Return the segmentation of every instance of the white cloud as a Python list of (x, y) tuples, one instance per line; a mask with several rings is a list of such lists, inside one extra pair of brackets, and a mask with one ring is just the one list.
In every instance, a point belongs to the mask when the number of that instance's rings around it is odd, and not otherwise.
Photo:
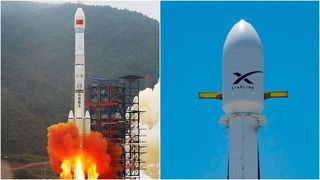
[(139, 93), (140, 99), (140, 110), (145, 111), (141, 116), (141, 128), (148, 129), (141, 133), (147, 136), (141, 137), (141, 141), (145, 141), (147, 147), (143, 149), (146, 153), (141, 156), (142, 161), (145, 161), (145, 164), (142, 164), (142, 168), (147, 170), (142, 171), (141, 178), (144, 179), (159, 179), (160, 173), (159, 174), (160, 162), (160, 123), (159, 119), (160, 119), (159, 115), (160, 109), (160, 86), (159, 81), (152, 89), (148, 88), (144, 90)]

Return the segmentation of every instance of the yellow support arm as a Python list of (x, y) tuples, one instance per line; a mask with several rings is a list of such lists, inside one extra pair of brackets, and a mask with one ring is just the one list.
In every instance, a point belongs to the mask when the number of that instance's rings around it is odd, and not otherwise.
[(200, 100), (201, 99), (215, 99), (222, 100), (223, 96), (222, 93), (212, 92), (199, 92), (198, 96)]
[[(221, 100), (223, 99), (223, 95), (222, 93), (212, 92), (199, 92), (198, 96), (200, 100), (201, 99), (216, 99)], [(288, 91), (274, 91), (270, 92), (265, 92), (264, 95), (264, 99), (277, 98), (287, 98), (288, 96)]]
[(269, 92), (265, 92), (264, 95), (264, 99), (277, 98), (287, 98), (288, 96), (288, 91), (273, 91)]

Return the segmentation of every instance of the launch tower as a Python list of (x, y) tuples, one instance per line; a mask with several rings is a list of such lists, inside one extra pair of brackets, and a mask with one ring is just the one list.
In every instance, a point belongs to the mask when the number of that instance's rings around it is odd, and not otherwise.
[(91, 82), (88, 87), (87, 99), (88, 101), (85, 105), (89, 110), (91, 117), (91, 130), (100, 132), (109, 140), (113, 143), (120, 144), (123, 152), (120, 159), (112, 165), (122, 166), (123, 171), (119, 174), (122, 178), (131, 179), (140, 177), (140, 166), (142, 162), (140, 158), (141, 150), (144, 146), (142, 141), (140, 141), (141, 134), (140, 121), (140, 116), (142, 112), (139, 108), (139, 80), (143, 77), (131, 75), (126, 75), (117, 80), (109, 80), (91, 77)]

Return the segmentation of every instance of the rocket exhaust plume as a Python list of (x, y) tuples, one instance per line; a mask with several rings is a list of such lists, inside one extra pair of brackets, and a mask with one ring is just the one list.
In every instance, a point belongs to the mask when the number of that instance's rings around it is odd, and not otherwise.
[[(77, 126), (72, 121), (67, 123), (61, 123), (53, 125), (48, 128), (48, 153), (50, 157), (50, 164), (53, 171), (59, 174), (61, 179), (82, 179), (113, 178), (117, 178), (117, 172), (121, 171), (121, 167), (116, 165), (115, 163), (120, 157), (121, 153), (121, 148), (117, 145), (106, 142), (108, 141), (98, 132), (92, 132), (83, 136), (79, 134)], [(84, 145), (80, 148), (81, 141)]]

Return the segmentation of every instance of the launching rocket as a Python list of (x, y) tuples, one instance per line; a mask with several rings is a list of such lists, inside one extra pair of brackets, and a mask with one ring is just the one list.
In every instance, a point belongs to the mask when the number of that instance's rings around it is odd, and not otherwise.
[(68, 120), (74, 122), (78, 128), (80, 136), (85, 134), (90, 133), (90, 116), (87, 110), (85, 114), (85, 109), (84, 105), (85, 101), (85, 61), (84, 42), (85, 18), (84, 11), (79, 7), (76, 11), (74, 18), (75, 40), (75, 51), (74, 86), (74, 115), (71, 109), (69, 113)]
[(243, 178), (247, 179), (251, 178), (255, 179), (260, 178), (259, 163), (258, 141), (257, 136), (257, 129), (266, 123), (266, 118), (261, 113), (264, 107), (264, 99), (273, 98), (282, 98), (288, 96), (288, 92), (282, 91), (264, 93), (264, 57), (262, 44), (258, 35), (253, 26), (244, 20), (241, 20), (233, 26), (226, 39), (223, 48), (223, 70), (222, 78), (223, 86), (222, 93), (204, 92), (199, 92), (199, 98), (204, 99), (218, 99), (223, 101), (223, 109), (226, 114), (219, 119), (221, 124), (229, 129), (229, 145), (228, 168), (228, 178), (237, 179)]

